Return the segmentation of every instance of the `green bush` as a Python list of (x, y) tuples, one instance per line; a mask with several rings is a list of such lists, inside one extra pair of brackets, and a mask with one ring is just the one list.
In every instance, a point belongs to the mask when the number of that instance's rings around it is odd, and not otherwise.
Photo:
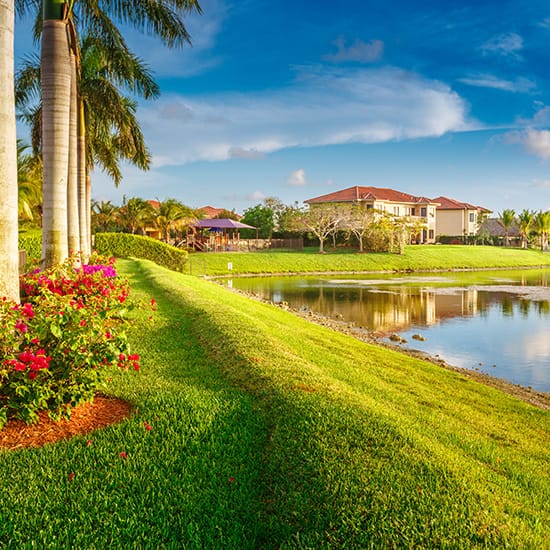
[(34, 261), (39, 261), (41, 257), (41, 232), (37, 231), (26, 233), (20, 233), (19, 238), (19, 250), (25, 250), (27, 254), (27, 263)]
[(150, 260), (159, 265), (175, 271), (183, 272), (188, 256), (187, 252), (174, 247), (153, 238), (124, 233), (97, 233), (95, 236), (95, 248), (99, 254), (109, 256), (125, 258), (131, 257)]

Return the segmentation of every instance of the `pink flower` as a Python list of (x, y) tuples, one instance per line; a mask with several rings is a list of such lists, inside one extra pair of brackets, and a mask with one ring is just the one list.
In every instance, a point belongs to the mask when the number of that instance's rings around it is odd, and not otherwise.
[(14, 325), (15, 329), (19, 330), (20, 332), (25, 333), (28, 331), (28, 327), (27, 326), (24, 322), (20, 321)]

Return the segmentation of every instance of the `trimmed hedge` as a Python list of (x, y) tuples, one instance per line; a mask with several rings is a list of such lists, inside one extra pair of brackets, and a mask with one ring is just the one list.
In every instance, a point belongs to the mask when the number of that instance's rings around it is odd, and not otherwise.
[(41, 258), (41, 250), (42, 246), (41, 239), (41, 233), (37, 231), (30, 233), (19, 233), (19, 250), (25, 250), (27, 254), (27, 263), (31, 262), (34, 260), (39, 261)]
[(95, 236), (95, 243), (94, 248), (98, 253), (102, 255), (126, 258), (131, 257), (150, 260), (159, 265), (175, 271), (183, 272), (188, 256), (187, 251), (179, 249), (152, 238), (126, 233), (97, 233)]

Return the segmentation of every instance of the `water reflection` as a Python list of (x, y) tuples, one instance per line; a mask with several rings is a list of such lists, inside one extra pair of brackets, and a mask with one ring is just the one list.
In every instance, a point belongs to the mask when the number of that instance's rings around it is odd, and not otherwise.
[(410, 342), (412, 335), (420, 331), (427, 341), (407, 344), (431, 354), (439, 354), (449, 362), (467, 368), (475, 368), (542, 391), (550, 391), (550, 303), (550, 270), (508, 271), (419, 276), (304, 277), (233, 279), (230, 284), (235, 288), (255, 293), (264, 299), (276, 302), (287, 302), (292, 308), (308, 308), (312, 311), (333, 318), (342, 319), (368, 329), (382, 337), (397, 332)]

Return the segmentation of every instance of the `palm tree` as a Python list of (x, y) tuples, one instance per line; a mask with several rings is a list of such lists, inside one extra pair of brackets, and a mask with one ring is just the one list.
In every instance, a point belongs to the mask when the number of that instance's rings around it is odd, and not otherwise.
[(499, 214), (501, 223), (503, 225), (505, 234), (505, 245), (509, 247), (509, 232), (511, 227), (515, 221), (515, 211), (512, 209), (504, 209), (503, 212)]
[(92, 216), (95, 225), (100, 227), (104, 233), (108, 231), (109, 227), (117, 218), (118, 208), (109, 201), (92, 201)]
[[(130, 53), (111, 51), (94, 37), (85, 37), (79, 50), (80, 56), (78, 111), (79, 115), (77, 140), (78, 146), (78, 185), (71, 185), (69, 220), (78, 221), (78, 225), (69, 230), (69, 239), (74, 236), (70, 248), (81, 252), (84, 260), (89, 254), (89, 238), (88, 219), (91, 208), (88, 173), (98, 165), (111, 176), (117, 187), (121, 180), (120, 161), (125, 160), (145, 170), (150, 166), (150, 156), (145, 146), (142, 133), (136, 118), (136, 104), (120, 93), (119, 87), (136, 90), (145, 98), (158, 97), (158, 87), (141, 61)], [(28, 108), (37, 98), (40, 88), (40, 68), (35, 57), (28, 57), (17, 76), (16, 99), (20, 109), (27, 108), (20, 117), (31, 125), (34, 149), (40, 151), (40, 132), (35, 129), (41, 122), (41, 106)], [(76, 239), (80, 234), (80, 244)]]
[[(74, 50), (76, 31), (73, 21), (78, 21), (79, 28), (100, 37), (114, 48), (128, 50), (122, 36), (109, 16), (121, 23), (129, 23), (139, 30), (154, 34), (170, 47), (180, 46), (189, 41), (189, 36), (183, 23), (183, 14), (193, 10), (201, 12), (197, 0), (172, 0), (168, 2), (157, 0), (137, 0), (125, 2), (90, 0), (83, 2), (76, 0), (70, 3), (63, 3), (59, 0), (42, 0), (43, 13), (42, 30), (42, 54), (41, 61), (43, 116), (44, 207), (43, 254), (46, 265), (58, 263), (67, 256), (67, 196), (62, 197), (61, 189), (66, 186), (68, 170), (68, 146), (71, 78), (70, 45)], [(32, 0), (20, 2), (35, 5)]]
[(15, 109), (14, 94), (14, 0), (0, 0), (0, 157), (0, 295), (19, 302), (18, 213), (17, 158)]
[(536, 231), (540, 238), (541, 247), (541, 251), (546, 251), (548, 244), (548, 235), (550, 232), (550, 211), (542, 212), (544, 211), (540, 210), (534, 215), (533, 225), (533, 229)]
[(170, 241), (170, 231), (180, 229), (196, 219), (194, 211), (175, 199), (168, 199), (165, 201), (159, 201), (159, 207), (153, 211), (153, 221), (161, 233), (165, 242)]
[(522, 244), (522, 248), (527, 248), (527, 238), (532, 226), (534, 218), (534, 212), (524, 209), (518, 216), (518, 226)]
[(127, 201), (125, 196), (123, 199), (123, 203), (119, 210), (118, 219), (122, 226), (133, 234), (138, 230), (144, 228), (148, 221), (150, 221), (153, 213), (153, 206), (147, 201), (143, 199), (135, 197), (131, 198)]

